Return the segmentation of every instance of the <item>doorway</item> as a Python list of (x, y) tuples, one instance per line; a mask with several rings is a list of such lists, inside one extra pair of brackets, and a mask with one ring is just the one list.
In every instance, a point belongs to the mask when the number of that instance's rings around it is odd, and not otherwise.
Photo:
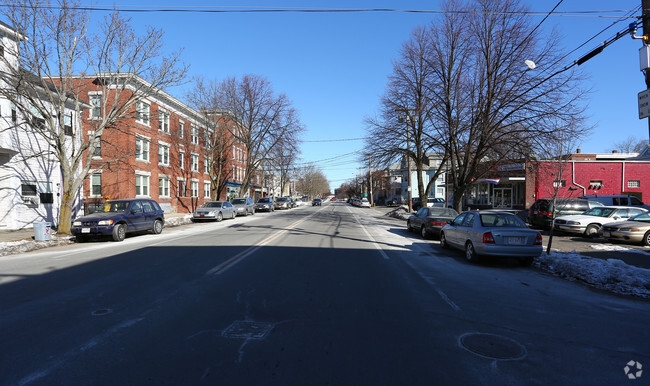
[(494, 203), (493, 208), (503, 208), (512, 209), (512, 188), (494, 188)]

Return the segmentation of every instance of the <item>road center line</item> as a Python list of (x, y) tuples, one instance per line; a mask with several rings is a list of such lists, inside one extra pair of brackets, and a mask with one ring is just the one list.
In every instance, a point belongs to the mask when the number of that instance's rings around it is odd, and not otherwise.
[(219, 275), (223, 273), (255, 252), (262, 247), (266, 245), (310, 218), (323, 209), (319, 209), (308, 216), (303, 218), (276, 232), (252, 246), (225, 261), (206, 272), (206, 275), (210, 276), (215, 275)]

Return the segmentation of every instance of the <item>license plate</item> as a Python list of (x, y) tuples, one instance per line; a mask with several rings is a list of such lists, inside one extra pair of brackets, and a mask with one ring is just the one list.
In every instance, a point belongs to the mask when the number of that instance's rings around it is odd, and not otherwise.
[(205, 215), (203, 214), (201, 214), (200, 217), (205, 217)]
[(508, 243), (512, 245), (521, 245), (525, 244), (525, 238), (523, 237), (508, 237)]
[(603, 237), (610, 237), (611, 234), (609, 233), (611, 232), (603, 231), (602, 234)]
[(81, 231), (81, 233), (90, 233), (90, 228), (82, 228)]

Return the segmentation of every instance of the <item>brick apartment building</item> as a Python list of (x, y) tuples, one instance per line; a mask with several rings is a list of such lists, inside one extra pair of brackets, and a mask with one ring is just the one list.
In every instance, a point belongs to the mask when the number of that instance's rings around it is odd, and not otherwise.
[[(225, 141), (229, 147), (220, 153), (220, 158), (225, 160), (218, 174), (213, 138), (217, 135), (224, 135), (205, 128), (205, 116), (164, 91), (160, 90), (150, 95), (137, 99), (124, 118), (112, 127), (104, 129), (100, 147), (92, 157), (91, 171), (84, 182), (83, 199), (86, 212), (91, 212), (98, 205), (110, 199), (145, 197), (157, 200), (167, 213), (189, 213), (206, 201), (221, 200), (237, 195), (243, 179), (247, 154), (245, 146), (231, 137)], [(82, 114), (84, 135), (92, 135), (94, 125), (102, 114), (101, 103), (111, 103), (116, 94), (110, 87), (102, 87), (95, 76), (81, 76), (76, 79), (82, 90), (81, 98), (86, 98), (93, 107)], [(221, 127), (234, 123), (225, 112), (215, 112), (209, 116)], [(215, 175), (220, 177), (217, 185)], [(109, 95), (102, 94), (108, 90)]]

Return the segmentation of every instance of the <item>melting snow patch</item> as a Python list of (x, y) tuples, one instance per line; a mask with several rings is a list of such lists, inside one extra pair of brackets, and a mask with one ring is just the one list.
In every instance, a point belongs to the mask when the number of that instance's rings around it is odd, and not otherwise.
[(650, 270), (628, 265), (619, 259), (609, 259), (605, 260), (584, 256), (574, 252), (570, 253), (553, 252), (549, 255), (543, 253), (537, 261), (540, 268), (553, 274), (571, 280), (578, 280), (597, 288), (604, 289), (618, 294), (633, 295), (645, 298), (650, 298)]
[(25, 240), (5, 242), (0, 242), (0, 256), (22, 253), (40, 249), (48, 247), (69, 244), (73, 243), (70, 236), (60, 237), (53, 236), (49, 241), (41, 241)]
[(412, 214), (408, 213), (408, 208), (405, 206), (401, 206), (385, 214), (387, 216), (403, 220), (408, 220), (408, 219)]
[(188, 214), (182, 217), (169, 217), (165, 219), (165, 226), (171, 226), (169, 227), (178, 226), (191, 223), (192, 215), (191, 213)]
[(634, 249), (616, 245), (609, 245), (593, 244), (595, 245), (590, 245), (590, 248), (597, 250), (609, 251), (624, 252), (640, 253), (645, 254), (650, 254), (650, 253), (646, 252), (646, 251)]

